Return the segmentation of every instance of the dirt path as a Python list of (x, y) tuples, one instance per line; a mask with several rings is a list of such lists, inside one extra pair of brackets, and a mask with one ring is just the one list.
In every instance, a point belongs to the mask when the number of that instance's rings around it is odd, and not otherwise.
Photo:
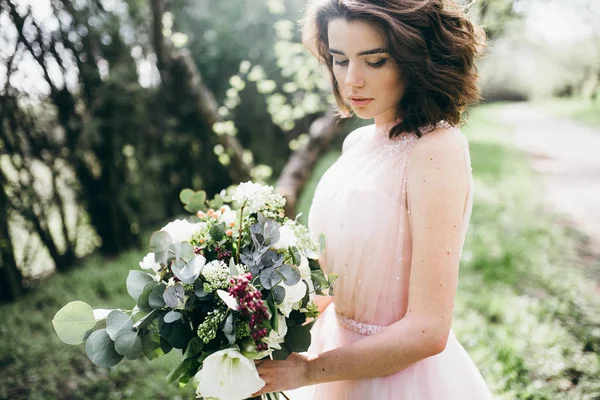
[(573, 227), (589, 235), (591, 248), (600, 255), (600, 130), (596, 130), (570, 120), (554, 117), (543, 112), (526, 103), (509, 105), (502, 109), (499, 116), (502, 120), (515, 126), (515, 145), (529, 154), (532, 167), (541, 175), (546, 187), (546, 199), (551, 208), (564, 215)]

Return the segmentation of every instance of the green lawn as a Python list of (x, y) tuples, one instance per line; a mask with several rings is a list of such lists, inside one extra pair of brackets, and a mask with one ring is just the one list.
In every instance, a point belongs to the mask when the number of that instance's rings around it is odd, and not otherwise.
[(570, 118), (594, 128), (600, 128), (600, 98), (595, 101), (577, 98), (569, 98), (565, 99), (554, 99), (541, 101), (536, 105), (554, 115)]
[[(497, 124), (493, 117), (498, 106), (492, 105), (474, 109), (464, 130), (470, 144), (475, 183), (475, 203), (472, 221), (464, 251), (453, 330), (469, 352), (494, 392), (502, 399), (594, 399), (600, 397), (600, 299), (595, 283), (585, 279), (589, 265), (599, 259), (585, 259), (577, 252), (582, 237), (557, 223), (555, 218), (543, 211), (538, 195), (540, 191), (537, 178), (529, 169), (524, 156), (510, 146), (511, 127)], [(133, 302), (126, 293), (125, 280), (129, 269), (134, 269), (145, 252), (130, 252), (115, 260), (90, 259), (80, 268), (70, 273), (56, 276), (38, 285), (31, 294), (13, 304), (0, 306), (2, 340), (0, 344), (0, 399), (190, 399), (194, 397), (191, 385), (183, 389), (166, 384), (165, 377), (177, 361), (176, 353), (154, 361), (124, 361), (111, 370), (97, 368), (88, 361), (83, 345), (75, 347), (62, 344), (53, 332), (51, 320), (56, 310), (71, 300), (80, 299), (97, 308), (129, 307)], [(320, 176), (339, 155), (339, 150), (333, 150), (321, 160), (300, 201), (299, 209), (306, 217), (312, 194)]]

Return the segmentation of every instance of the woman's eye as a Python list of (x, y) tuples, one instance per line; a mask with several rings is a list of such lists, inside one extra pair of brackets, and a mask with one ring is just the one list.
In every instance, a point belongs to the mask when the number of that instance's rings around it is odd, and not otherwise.
[(387, 63), (388, 59), (389, 58), (385, 58), (379, 61), (374, 63), (368, 62), (367, 63), (368, 65), (372, 67), (377, 68), (381, 67)]
[(334, 59), (334, 63), (335, 65), (344, 66), (348, 64), (348, 60), (344, 60), (340, 61)]

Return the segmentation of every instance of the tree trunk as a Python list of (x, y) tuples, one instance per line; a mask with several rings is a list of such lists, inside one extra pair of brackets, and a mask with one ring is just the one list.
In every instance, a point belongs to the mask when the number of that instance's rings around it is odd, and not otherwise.
[(336, 133), (336, 120), (333, 110), (329, 110), (325, 115), (315, 120), (311, 125), (309, 131), (309, 140), (307, 144), (294, 152), (289, 159), (280, 176), (277, 182), (276, 187), (277, 192), (286, 197), (286, 203), (285, 212), (288, 218), (294, 219), (296, 214), (296, 207), (298, 199), (310, 177), (316, 163), (321, 155), (328, 147)]
[[(215, 123), (223, 121), (218, 112), (218, 104), (212, 92), (203, 82), (203, 78), (188, 50), (174, 48), (170, 40), (163, 35), (162, 17), (165, 11), (165, 0), (152, 0), (154, 50), (157, 55), (157, 64), (161, 77), (163, 88), (168, 88), (168, 94), (176, 94), (177, 98), (171, 99), (171, 103), (177, 105), (179, 110), (183, 109), (180, 103), (183, 95), (193, 106), (195, 111), (208, 126), (212, 128)], [(216, 137), (217, 142), (231, 151), (231, 164), (228, 170), (232, 181), (236, 183), (249, 180), (251, 176), (252, 163), (245, 162), (243, 156), (243, 148), (237, 139), (233, 136), (225, 134)]]
[(0, 302), (11, 301), (19, 297), (23, 292), (23, 279), (20, 270), (18, 269), (14, 255), (12, 241), (9, 233), (8, 218), (8, 197), (5, 191), (5, 178), (3, 172), (0, 170)]

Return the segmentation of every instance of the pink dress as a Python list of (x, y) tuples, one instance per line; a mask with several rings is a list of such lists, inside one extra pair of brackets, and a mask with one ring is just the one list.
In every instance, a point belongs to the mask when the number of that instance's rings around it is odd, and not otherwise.
[[(353, 343), (403, 318), (407, 310), (412, 244), (410, 221), (410, 206), (407, 196), (409, 163), (413, 147), (418, 139), (415, 134), (405, 133), (393, 140), (388, 137), (390, 125), (378, 128), (372, 125), (353, 131), (344, 142), (342, 155), (323, 176), (316, 189), (308, 219), (309, 230), (316, 235), (323, 233), (326, 237), (326, 246), (318, 261), (326, 273), (335, 272), (340, 276), (334, 286), (334, 299), (317, 321), (311, 330), (312, 342), (307, 354), (314, 355)], [(445, 350), (441, 353), (418, 362), (392, 375), (370, 379), (331, 382), (285, 392), (293, 400), (441, 400), (493, 399), (481, 375), (469, 356), (451, 331)], [(464, 207), (463, 242), (469, 225), (472, 206), (472, 185)], [(470, 157), (466, 137), (464, 159), (470, 171)]]

